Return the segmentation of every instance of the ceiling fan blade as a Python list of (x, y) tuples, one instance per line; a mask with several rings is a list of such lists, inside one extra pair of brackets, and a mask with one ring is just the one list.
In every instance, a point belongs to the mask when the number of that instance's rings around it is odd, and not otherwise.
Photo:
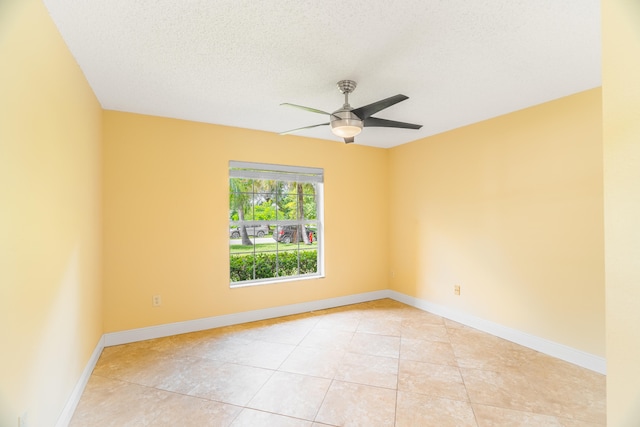
[(373, 117), (370, 117), (362, 121), (365, 127), (385, 127), (398, 128), (415, 129), (419, 129), (423, 126), (409, 123), (395, 121), (377, 118)]
[(300, 109), (311, 112), (327, 115), (331, 115), (331, 113), (309, 107), (307, 107), (295, 104), (287, 103), (282, 103), (281, 106), (288, 106)]
[(393, 96), (356, 109), (352, 110), (352, 113), (356, 114), (361, 120), (365, 120), (374, 114), (382, 110), (398, 103), (407, 99), (408, 97), (399, 93), (398, 95)]
[(352, 143), (354, 143), (354, 137), (347, 137), (349, 138), (344, 138), (344, 142), (347, 144)]
[(328, 125), (330, 124), (328, 121), (327, 123), (317, 124), (294, 129), (279, 133), (279, 135), (284, 135), (294, 133), (303, 130), (317, 127), (322, 126)]

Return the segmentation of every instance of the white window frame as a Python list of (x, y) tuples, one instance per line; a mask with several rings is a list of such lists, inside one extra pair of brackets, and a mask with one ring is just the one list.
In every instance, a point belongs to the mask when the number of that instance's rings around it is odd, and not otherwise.
[[(321, 278), (325, 277), (324, 268), (324, 169), (318, 168), (237, 161), (229, 161), (229, 178), (242, 178), (271, 180), (295, 182), (307, 182), (316, 184), (316, 219), (304, 220), (255, 220), (235, 221), (229, 220), (229, 227), (243, 224), (248, 227), (252, 226), (269, 225), (281, 226), (292, 225), (305, 225), (312, 224), (316, 225), (317, 257), (317, 272), (308, 274), (300, 274), (292, 276), (286, 276), (234, 282), (229, 278), (231, 288), (260, 285)], [(299, 247), (296, 252), (302, 252)]]

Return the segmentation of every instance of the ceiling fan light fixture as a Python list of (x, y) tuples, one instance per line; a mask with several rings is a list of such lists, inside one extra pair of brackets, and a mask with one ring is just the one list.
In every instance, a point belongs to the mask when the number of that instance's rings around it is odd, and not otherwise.
[(363, 126), (363, 121), (349, 110), (340, 110), (332, 113), (331, 128), (333, 134), (341, 138), (351, 138), (361, 133)]
[(337, 120), (332, 123), (332, 133), (337, 136), (343, 138), (348, 138), (353, 137), (361, 133), (362, 129), (362, 122), (358, 120), (359, 124), (357, 123), (351, 123), (356, 121), (354, 120), (347, 119), (343, 120)]

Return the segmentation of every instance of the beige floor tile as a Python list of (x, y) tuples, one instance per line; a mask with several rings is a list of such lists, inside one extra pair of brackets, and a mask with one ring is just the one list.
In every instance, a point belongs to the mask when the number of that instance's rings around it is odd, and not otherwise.
[(496, 427), (511, 426), (534, 427), (589, 427), (604, 426), (604, 424), (596, 424), (568, 419), (552, 416), (512, 410), (497, 407), (481, 405), (473, 405), (475, 415), (479, 427)]
[(400, 358), (404, 360), (411, 360), (451, 366), (457, 366), (457, 361), (452, 347), (448, 342), (444, 342), (421, 340), (401, 338)]
[(573, 381), (568, 381), (530, 380), (531, 385), (537, 397), (534, 401), (534, 412), (542, 413), (566, 418), (570, 418), (583, 421), (602, 424), (606, 423), (606, 401), (600, 397), (603, 395), (598, 391), (592, 388), (577, 386)]
[(346, 353), (335, 375), (335, 379), (350, 382), (374, 386), (396, 389), (398, 381), (398, 359), (357, 353)]
[(70, 427), (103, 426), (114, 427), (152, 425), (152, 424), (164, 402), (171, 394), (166, 392), (119, 380), (111, 379), (93, 375), (90, 379), (86, 387), (81, 400), (70, 423)]
[(405, 321), (415, 322), (423, 324), (440, 325), (445, 325), (445, 319), (440, 316), (414, 308), (409, 309), (411, 310), (405, 310), (402, 317), (404, 322)]
[(537, 352), (524, 347), (470, 328), (460, 328), (456, 329), (449, 329), (449, 334), (450, 342), (456, 358), (458, 366), (468, 368), (490, 370), (500, 370), (504, 368), (512, 368), (516, 369), (527, 368), (532, 361), (537, 357)]
[(383, 309), (394, 309), (404, 311), (410, 307), (398, 301), (394, 300), (390, 298), (384, 298), (380, 299), (374, 300), (358, 304), (355, 305), (364, 307), (368, 309), (370, 308)]
[(218, 368), (208, 380), (200, 383), (187, 393), (190, 395), (226, 403), (243, 406), (247, 404), (252, 397), (256, 394), (273, 374), (275, 372), (266, 369), (227, 363)]
[(458, 368), (454, 367), (407, 360), (400, 360), (398, 379), (398, 390), (407, 392), (423, 394), (432, 397), (440, 397), (453, 400), (468, 401), (467, 392)]
[(580, 420), (568, 419), (559, 417), (558, 420), (562, 427), (606, 427), (606, 422), (600, 423), (593, 423), (585, 421)]
[(538, 380), (559, 381), (573, 383), (576, 387), (592, 389), (600, 394), (606, 393), (606, 376), (587, 369), (553, 357), (535, 351), (535, 356), (530, 358), (526, 372), (534, 378)]
[(402, 328), (402, 320), (398, 319), (389, 319), (385, 317), (374, 317), (372, 318), (363, 318), (358, 325), (357, 332), (391, 336), (400, 336)]
[(536, 412), (533, 410), (539, 406), (537, 403), (540, 398), (537, 394), (537, 392), (529, 383), (526, 377), (517, 371), (504, 371), (500, 372), (463, 368), (459, 368), (471, 403), (500, 407), (528, 412)]
[(348, 315), (361, 315), (362, 312), (366, 311), (366, 302), (364, 303), (360, 303), (352, 304), (330, 308), (324, 309), (316, 310), (311, 313), (317, 316), (333, 315), (340, 313), (345, 313)]
[(102, 351), (94, 369), (112, 370), (118, 368), (121, 362), (120, 359), (134, 357), (137, 355), (146, 353), (148, 351), (141, 349), (136, 349), (133, 342), (133, 344), (129, 344), (105, 347)]
[(451, 329), (460, 328), (465, 328), (468, 327), (460, 323), (449, 319), (443, 318), (444, 323), (446, 327)]
[(477, 427), (471, 405), (467, 402), (431, 397), (420, 394), (398, 391), (397, 411), (395, 425), (397, 427), (435, 426), (440, 427)]
[(251, 408), (312, 421), (317, 413), (332, 380), (285, 372), (276, 372), (250, 401), (247, 406)]
[(394, 425), (396, 397), (396, 391), (388, 389), (338, 381), (333, 380), (316, 418), (317, 422), (347, 427), (351, 426), (390, 427)]
[(409, 319), (403, 321), (401, 327), (401, 334), (402, 338), (444, 342), (449, 343), (448, 332), (447, 328), (442, 324), (436, 324), (426, 323), (420, 319)]
[(357, 329), (363, 315), (351, 312), (341, 312), (339, 313), (329, 314), (321, 316), (315, 326), (316, 329), (325, 329), (349, 332), (355, 332)]
[[(173, 370), (167, 369), (162, 371), (162, 375), (155, 375), (152, 386), (161, 389), (177, 393), (187, 394), (202, 384), (209, 382), (211, 378), (219, 375), (219, 370), (225, 363), (225, 362), (203, 358), (194, 358), (190, 363), (177, 367)], [(178, 363), (182, 362), (182, 359), (174, 359), (174, 362)]]
[(197, 426), (225, 427), (230, 426), (234, 419), (238, 416), (242, 409), (241, 407), (208, 400), (194, 397), (177, 394), (171, 394), (157, 407), (157, 415), (151, 424), (154, 427)]
[(606, 377), (460, 324), (389, 299), (375, 301), (245, 324), (236, 325), (105, 348), (85, 389), (71, 422), (71, 427), (207, 425), (220, 426), (394, 426), (475, 426), (474, 410), (480, 427), (509, 425), (583, 427), (604, 426), (606, 421)]
[(343, 356), (345, 352), (341, 350), (322, 349), (310, 347), (297, 347), (281, 365), (279, 370), (289, 372), (331, 379), (334, 377), (342, 361)]
[(259, 340), (270, 342), (284, 344), (297, 345), (305, 338), (315, 325), (315, 323), (308, 322), (305, 324), (295, 324), (273, 325), (261, 333), (258, 337)]
[(304, 347), (310, 347), (330, 350), (345, 350), (348, 346), (354, 334), (353, 332), (330, 329), (324, 329), (316, 327), (303, 339), (299, 346)]
[[(386, 334), (393, 336), (400, 336), (400, 329), (403, 321), (407, 319), (406, 314), (395, 309), (389, 310), (370, 309), (365, 311), (361, 320), (361, 323), (370, 322), (374, 325), (382, 320), (390, 322), (389, 328), (393, 328)], [(385, 325), (379, 325), (378, 328), (385, 328)], [(373, 333), (380, 333), (374, 330)]]
[(119, 347), (106, 348), (99, 360), (94, 370), (94, 374), (115, 379), (119, 379), (138, 384), (152, 386), (156, 384), (163, 375), (167, 375), (173, 369), (180, 369), (191, 362), (194, 358), (176, 358), (164, 352), (137, 347), (117, 346)]
[(547, 415), (599, 424), (606, 423), (606, 401), (602, 390), (586, 387), (578, 387), (573, 381), (559, 381), (537, 380), (523, 369), (517, 370), (506, 368), (500, 372), (467, 369), (461, 367), (461, 371), (471, 401), (475, 403), (540, 414)]
[(390, 299), (383, 299), (361, 304), (364, 309), (362, 313), (364, 318), (385, 318), (391, 320), (402, 320), (412, 316), (415, 313), (420, 311), (412, 308), (409, 309), (406, 305)]
[(498, 337), (485, 333), (476, 329), (464, 326), (466, 327), (456, 328), (447, 327), (450, 341), (453, 344), (467, 344), (467, 345), (483, 349), (493, 349), (495, 350), (507, 348), (515, 344)]
[(312, 427), (312, 423), (311, 421), (294, 418), (276, 414), (250, 409), (247, 408), (243, 410), (231, 425), (233, 427), (257, 427), (261, 426), (278, 427)]
[(175, 338), (179, 337), (183, 340), (190, 343), (195, 344), (203, 342), (210, 342), (234, 337), (236, 338), (240, 338), (240, 331), (247, 329), (246, 323), (240, 325), (233, 325), (222, 327), (208, 329), (174, 336)]
[(271, 369), (276, 369), (282, 364), (295, 348), (293, 345), (261, 341), (254, 341), (244, 346), (241, 352), (236, 354), (234, 358), (227, 360), (230, 362)]
[(253, 342), (253, 340), (241, 337), (239, 333), (238, 335), (231, 333), (218, 333), (220, 334), (215, 334), (192, 345), (189, 351), (190, 355), (212, 359), (225, 360), (231, 359), (240, 351), (242, 351), (243, 347)]
[(506, 425), (511, 426), (552, 427), (560, 427), (561, 425), (556, 417), (545, 415), (537, 414), (530, 412), (519, 411), (484, 405), (473, 405), (474, 412), (476, 417), (478, 427), (501, 427)]
[(242, 330), (237, 335), (237, 337), (250, 340), (257, 340), (282, 344), (297, 345), (309, 332), (317, 323), (317, 319), (310, 317), (305, 318), (285, 318), (289, 320), (270, 319), (262, 322), (254, 322), (253, 327)]
[(274, 369), (278, 368), (294, 349), (294, 345), (262, 341), (258, 340), (238, 339), (230, 339), (225, 342), (207, 346), (201, 346), (203, 352), (194, 352), (201, 357), (205, 357), (210, 359), (270, 369)]
[(400, 351), (400, 337), (396, 336), (388, 336), (355, 332), (347, 350), (351, 352), (385, 357), (398, 358)]
[(116, 346), (118, 348), (127, 349), (127, 351), (137, 350), (144, 351), (151, 350), (164, 353), (168, 355), (179, 355), (186, 351), (188, 352), (191, 346), (198, 342), (198, 334), (181, 334), (178, 335), (154, 339), (145, 340), (137, 342)]

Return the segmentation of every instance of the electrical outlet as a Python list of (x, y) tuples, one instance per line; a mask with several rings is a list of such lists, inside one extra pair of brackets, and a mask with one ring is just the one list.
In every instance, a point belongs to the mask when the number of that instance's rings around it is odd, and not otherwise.
[(152, 298), (152, 305), (153, 307), (157, 307), (161, 305), (162, 302), (161, 297), (160, 295), (154, 295)]
[(455, 285), (454, 288), (454, 294), (458, 296), (460, 295), (460, 285)]

